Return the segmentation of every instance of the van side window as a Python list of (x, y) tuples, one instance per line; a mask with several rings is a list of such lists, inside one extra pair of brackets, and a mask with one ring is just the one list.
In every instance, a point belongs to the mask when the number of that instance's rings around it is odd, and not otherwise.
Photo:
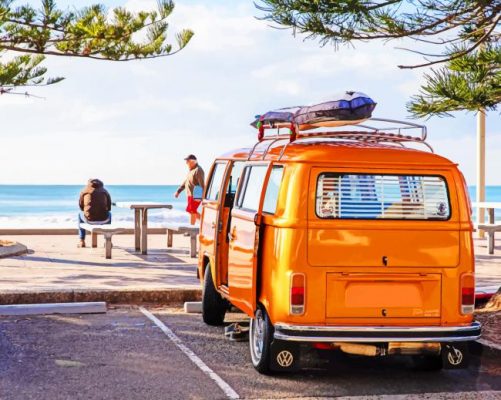
[(244, 163), (240, 161), (236, 161), (235, 163), (234, 161), (232, 168), (230, 178), (228, 189), (228, 193), (233, 195), (236, 193), (238, 186), (240, 178), (241, 177)]
[(231, 167), (231, 172), (228, 183), (227, 188), (227, 192), (225, 198), (225, 207), (232, 208), (234, 205), (235, 196), (242, 173), (244, 163), (240, 161), (238, 161), (233, 163)]
[(226, 167), (226, 163), (216, 163), (212, 173), (208, 189), (206, 193), (206, 199), (211, 200), (218, 200), (220, 197), (220, 191), (224, 174)]
[(283, 166), (273, 166), (270, 175), (268, 183), (264, 200), (263, 208), (263, 212), (271, 214), (275, 214), (277, 205), (279, 192), (281, 184), (283, 173)]
[(244, 209), (252, 211), (257, 211), (259, 207), (259, 203), (268, 166), (264, 165), (257, 165), (253, 166), (247, 166), (244, 171), (243, 180), (238, 197), (238, 201), (237, 206)]
[(450, 216), (450, 205), (447, 187), (444, 178), (436, 176), (399, 175), (347, 174), (323, 173), (319, 177), (317, 182), (316, 205), (316, 213), (319, 218), (330, 219), (369, 219), (448, 220)]

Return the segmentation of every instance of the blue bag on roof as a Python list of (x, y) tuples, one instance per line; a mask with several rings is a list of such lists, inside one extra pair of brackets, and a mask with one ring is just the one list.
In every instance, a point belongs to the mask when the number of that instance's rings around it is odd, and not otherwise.
[(347, 125), (359, 123), (371, 117), (377, 103), (364, 93), (348, 91), (343, 94), (334, 97), (334, 100), (328, 101), (318, 104), (302, 107), (297, 111), (294, 117), (295, 122), (299, 125), (328, 126), (334, 126)]
[(260, 124), (270, 127), (276, 127), (287, 126), (291, 123), (298, 125), (301, 130), (310, 129), (318, 127), (331, 127), (347, 125), (353, 125), (364, 121), (371, 117), (374, 110), (377, 104), (374, 100), (364, 93), (351, 91), (347, 91), (336, 96), (333, 96), (333, 100), (326, 101), (321, 103), (308, 106), (292, 107), (284, 108), (271, 111), (258, 115), (251, 125), (258, 128)]

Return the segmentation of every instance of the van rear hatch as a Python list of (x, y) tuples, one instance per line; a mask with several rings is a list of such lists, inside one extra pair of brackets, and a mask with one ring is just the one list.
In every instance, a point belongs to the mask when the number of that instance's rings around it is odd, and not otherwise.
[(311, 266), (326, 267), (391, 267), (454, 267), (459, 264), (460, 236), (457, 213), (453, 213), (457, 200), (450, 198), (447, 182), (454, 182), (447, 170), (441, 175), (384, 174), (366, 173), (342, 173), (313, 168), (311, 181), (315, 191), (315, 203), (312, 207), (308, 223), (308, 261)]
[(433, 318), (440, 317), (441, 303), (441, 274), (381, 274), (343, 273), (327, 273), (327, 282), (326, 318), (358, 317), (363, 318)]

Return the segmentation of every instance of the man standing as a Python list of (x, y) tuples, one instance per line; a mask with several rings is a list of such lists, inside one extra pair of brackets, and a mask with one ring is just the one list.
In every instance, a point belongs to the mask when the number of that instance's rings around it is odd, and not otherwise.
[(85, 242), (86, 231), (80, 228), (80, 223), (87, 223), (99, 225), (111, 223), (111, 204), (112, 206), (111, 196), (105, 188), (103, 182), (98, 179), (90, 179), (80, 194), (79, 205), (81, 211), (78, 216), (79, 236), (80, 240), (78, 246), (83, 248), (86, 247)]
[(197, 158), (192, 153), (184, 159), (188, 167), (189, 171), (185, 180), (179, 187), (175, 193), (175, 197), (178, 198), (181, 192), (186, 189), (187, 199), (187, 206), (186, 210), (190, 215), (190, 221), (193, 226), (196, 221), (200, 219), (200, 215), (198, 212), (198, 208), (201, 202), (203, 190), (205, 186), (205, 175), (203, 169), (198, 164)]

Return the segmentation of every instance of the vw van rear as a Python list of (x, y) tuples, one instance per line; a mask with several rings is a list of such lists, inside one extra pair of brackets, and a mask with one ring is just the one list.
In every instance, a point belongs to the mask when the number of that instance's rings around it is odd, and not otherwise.
[[(395, 355), (410, 355), (419, 364), (428, 368), (460, 368), (468, 365), (467, 343), (480, 337), (480, 325), (473, 321), (474, 297), (474, 262), (470, 205), (463, 177), (455, 164), (431, 151), (412, 148), (414, 144), (427, 146), (425, 128), (414, 124), (372, 119), (371, 123), (357, 130), (336, 130), (264, 135), (254, 147), (235, 150), (216, 159), (210, 172), (203, 201), (198, 272), (203, 288), (203, 320), (210, 325), (222, 325), (227, 310), (233, 306), (250, 316), (249, 347), (253, 366), (262, 373), (291, 370), (297, 367), (302, 347), (308, 346), (324, 351), (340, 351), (351, 354), (379, 357)], [(422, 136), (409, 136), (398, 133), (408, 127), (421, 130)], [(377, 123), (391, 124), (383, 130), (372, 126)]]

